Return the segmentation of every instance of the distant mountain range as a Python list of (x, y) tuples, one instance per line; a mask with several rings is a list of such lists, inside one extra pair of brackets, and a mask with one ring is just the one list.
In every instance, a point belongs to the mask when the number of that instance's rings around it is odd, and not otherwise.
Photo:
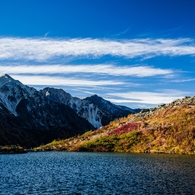
[(66, 138), (80, 134), (81, 134), (88, 130), (93, 130), (107, 124), (114, 119), (126, 116), (131, 113), (136, 113), (140, 111), (139, 109), (133, 109), (123, 106), (118, 106), (96, 95), (82, 99), (75, 97), (73, 97), (68, 93), (61, 89), (49, 88), (48, 87), (38, 91), (34, 88), (24, 85), (19, 81), (14, 79), (7, 74), (0, 77), (0, 145), (18, 144), (27, 147), (31, 147), (52, 141), (53, 139)]

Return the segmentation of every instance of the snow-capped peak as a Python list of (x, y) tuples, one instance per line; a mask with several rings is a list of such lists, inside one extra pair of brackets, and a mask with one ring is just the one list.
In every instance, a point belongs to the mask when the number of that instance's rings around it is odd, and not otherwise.
[(6, 83), (14, 81), (12, 80), (14, 79), (7, 74), (3, 74), (5, 75), (0, 76), (0, 87), (1, 87)]
[(22, 98), (27, 98), (27, 97), (32, 95), (36, 91), (35, 89), (22, 84), (20, 81), (16, 80), (15, 80), (10, 76), (7, 74), (6, 74), (0, 77), (0, 97), (1, 101), (8, 110), (15, 115), (17, 115), (16, 108), (18, 104)]

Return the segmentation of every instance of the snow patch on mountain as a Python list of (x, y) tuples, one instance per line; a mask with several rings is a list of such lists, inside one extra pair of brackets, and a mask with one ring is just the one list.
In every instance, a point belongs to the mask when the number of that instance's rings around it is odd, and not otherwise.
[(35, 89), (22, 84), (22, 83), (10, 77), (10, 76), (6, 74), (0, 77), (0, 98), (3, 105), (12, 113), (16, 116), (17, 116), (16, 108), (18, 104), (21, 100), (23, 98), (28, 98), (28, 96), (30, 96), (36, 91)]
[(90, 123), (96, 128), (99, 128), (101, 125), (102, 127), (101, 118), (101, 112), (99, 108), (92, 103), (86, 100), (82, 100), (76, 97), (73, 97), (68, 93), (61, 89), (49, 88), (45, 88), (40, 92), (43, 94), (48, 98), (53, 101), (56, 102), (69, 106), (81, 117), (85, 119)]

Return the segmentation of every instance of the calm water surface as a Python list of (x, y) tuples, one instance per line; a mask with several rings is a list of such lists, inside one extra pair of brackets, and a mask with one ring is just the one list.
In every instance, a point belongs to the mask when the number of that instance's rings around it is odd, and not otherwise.
[(65, 152), (41, 152), (39, 153), (16, 154), (6, 155), (0, 155), (0, 195), (20, 195), (24, 194), (51, 195), (61, 195), (65, 194), (76, 195), (106, 195), (141, 194), (145, 195), (160, 194), (178, 194), (195, 195), (195, 156), (177, 155), (124, 154), (116, 153), (87, 153)]

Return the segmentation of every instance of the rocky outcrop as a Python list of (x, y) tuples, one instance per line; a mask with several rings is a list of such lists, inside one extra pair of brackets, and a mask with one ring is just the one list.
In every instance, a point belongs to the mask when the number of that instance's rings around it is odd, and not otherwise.
[(185, 96), (184, 98), (180, 99), (178, 99), (168, 104), (164, 104), (157, 106), (154, 108), (147, 109), (143, 109), (137, 114), (134, 116), (137, 117), (142, 118), (147, 117), (159, 112), (160, 111), (164, 110), (168, 108), (175, 108), (181, 105), (186, 105), (187, 103), (188, 107), (195, 107), (195, 96)]

